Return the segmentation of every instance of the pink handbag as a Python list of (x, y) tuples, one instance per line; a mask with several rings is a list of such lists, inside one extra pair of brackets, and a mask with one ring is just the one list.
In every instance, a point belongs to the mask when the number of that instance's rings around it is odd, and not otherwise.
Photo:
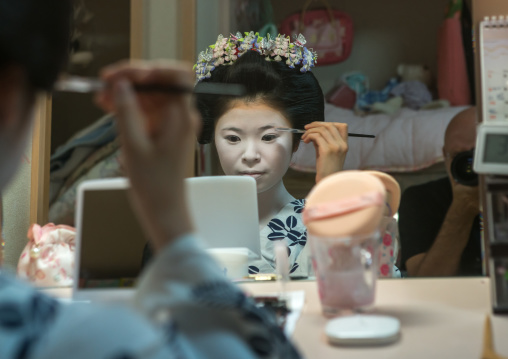
[(299, 33), (303, 34), (307, 42), (305, 46), (314, 50), (318, 56), (316, 66), (339, 63), (347, 59), (351, 53), (353, 37), (353, 25), (351, 17), (346, 13), (332, 9), (326, 0), (321, 0), (325, 7), (324, 9), (315, 9), (307, 11), (307, 9), (312, 0), (308, 0), (303, 7), (302, 12), (291, 15), (282, 21), (279, 29), (280, 33), (295, 38)]
[(20, 278), (26, 279), (38, 286), (69, 286), (73, 284), (74, 267), (75, 257), (75, 240), (76, 232), (75, 228), (65, 225), (56, 225), (49, 223), (42, 227), (37, 224), (33, 224), (30, 228), (27, 234), (29, 241), (22, 252), (18, 262), (17, 273)]
[(466, 59), (462, 40), (461, 25), (459, 17), (459, 12), (452, 17), (446, 19), (439, 30), (438, 49), (438, 67), (437, 86), (440, 99), (445, 99), (449, 101), (451, 106), (458, 106), (469, 105), (471, 102), (471, 92), (467, 75), (467, 70)]

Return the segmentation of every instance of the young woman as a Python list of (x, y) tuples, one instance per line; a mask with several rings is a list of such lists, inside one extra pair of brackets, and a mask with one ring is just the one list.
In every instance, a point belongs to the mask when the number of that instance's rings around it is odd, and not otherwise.
[[(201, 53), (195, 68), (198, 83), (196, 89), (204, 82), (242, 84), (246, 91), (242, 97), (219, 97), (212, 95), (197, 95), (197, 105), (203, 120), (203, 131), (199, 140), (201, 144), (213, 142), (217, 150), (222, 169), (226, 175), (240, 175), (253, 177), (257, 184), (262, 259), (250, 263), (249, 273), (272, 273), (275, 269), (274, 247), (276, 242), (283, 240), (287, 243), (291, 276), (307, 276), (310, 267), (306, 246), (307, 234), (301, 218), (304, 200), (294, 198), (285, 188), (282, 179), (300, 142), (313, 142), (317, 152), (316, 182), (330, 174), (342, 169), (347, 151), (347, 124), (324, 123), (324, 97), (318, 82), (309, 69), (316, 64), (316, 54), (304, 47), (305, 39), (301, 35), (292, 44), (289, 38), (281, 35), (273, 39), (260, 37), (252, 32), (243, 34), (232, 35), (227, 39), (220, 35), (210, 50)], [(303, 135), (280, 131), (276, 128), (306, 129)]]

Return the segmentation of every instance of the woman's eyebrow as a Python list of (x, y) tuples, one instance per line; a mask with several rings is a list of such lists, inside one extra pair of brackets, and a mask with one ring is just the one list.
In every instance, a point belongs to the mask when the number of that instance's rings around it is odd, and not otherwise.
[[(242, 129), (234, 127), (224, 127), (226, 128), (222, 128), (221, 131), (233, 131), (238, 133), (242, 133), (244, 132)], [(275, 125), (269, 124), (271, 125), (266, 125), (259, 128), (258, 131), (261, 132), (271, 129), (275, 129)]]
[(244, 132), (240, 129), (235, 127), (227, 127), (220, 130), (223, 131), (233, 131), (238, 133), (242, 133)]
[(261, 132), (269, 129), (274, 129), (275, 127), (275, 125), (265, 125), (267, 126), (263, 126), (259, 128), (260, 133)]

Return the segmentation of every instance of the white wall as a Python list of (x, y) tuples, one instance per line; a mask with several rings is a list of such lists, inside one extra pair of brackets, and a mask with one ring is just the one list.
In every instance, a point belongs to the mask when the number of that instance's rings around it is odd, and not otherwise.
[(4, 190), (2, 194), (3, 200), (3, 221), (4, 225), (3, 229), (3, 233), (5, 241), (4, 266), (9, 269), (15, 269), (21, 252), (27, 242), (27, 233), (30, 223), (30, 211), (31, 165), (30, 167), (32, 146), (30, 141), (25, 152), (25, 155), (15, 176)]
[(185, 41), (185, 34), (178, 34), (178, 0), (145, 0), (143, 4), (144, 6), (144, 19), (143, 50), (144, 58), (149, 59), (159, 59), (163, 58), (170, 59), (178, 58), (180, 56), (179, 52), (179, 41)]
[[(196, 53), (198, 56), (200, 52), (206, 50), (208, 46), (216, 42), (218, 34), (222, 34), (227, 37), (229, 33), (235, 31), (230, 16), (230, 0), (196, 0)], [(213, 169), (214, 157), (217, 152), (208, 145), (204, 145), (204, 155), (205, 167), (204, 172), (200, 172), (201, 175), (211, 175), (216, 174)]]
[[(325, 92), (329, 90), (343, 73), (355, 70), (363, 71), (369, 78), (372, 89), (382, 89), (390, 77), (396, 76), (396, 69), (399, 63), (428, 65), (435, 78), (437, 67), (437, 43), (438, 29), (444, 19), (445, 10), (448, 0), (428, 0), (422, 1), (410, 0), (327, 0), (333, 8), (347, 12), (353, 19), (355, 33), (352, 54), (347, 60), (339, 64), (316, 67), (313, 71)], [(197, 0), (197, 54), (209, 45), (214, 43), (219, 32), (225, 35), (235, 31), (235, 26), (229, 17), (233, 13), (227, 14), (228, 4), (234, 7), (234, 1), (216, 0)], [(286, 16), (300, 11), (306, 0), (271, 0), (275, 21), (278, 25)], [(322, 7), (321, 1), (314, 1), (309, 8)]]
[[(351, 56), (341, 64), (321, 66), (313, 70), (325, 92), (332, 87), (337, 79), (345, 72), (359, 70), (369, 76), (372, 89), (380, 89), (384, 87), (389, 78), (396, 74), (397, 65), (401, 63), (412, 64), (423, 64), (428, 65), (435, 77), (437, 66), (437, 43), (438, 29), (444, 19), (445, 10), (448, 0), (427, 0), (423, 1), (411, 0), (327, 0), (334, 9), (344, 11), (352, 17), (354, 28), (354, 40)], [(275, 20), (278, 25), (287, 16), (301, 9), (306, 0), (272, 0)], [(322, 7), (321, 1), (314, 1), (311, 7)]]
[(233, 30), (231, 29), (230, 10), (230, 0), (197, 0), (196, 3), (197, 12), (196, 17), (196, 53), (198, 54), (216, 41), (218, 35), (223, 34), (226, 38)]

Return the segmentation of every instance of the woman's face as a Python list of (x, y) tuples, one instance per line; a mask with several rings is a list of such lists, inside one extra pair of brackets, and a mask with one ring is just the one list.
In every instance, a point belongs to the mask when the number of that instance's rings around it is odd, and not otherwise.
[(289, 166), (292, 154), (292, 135), (287, 132), (274, 131), (276, 127), (291, 127), (290, 122), (278, 111), (262, 103), (253, 103), (237, 102), (218, 120), (215, 129), (215, 142), (222, 168), (226, 175), (236, 175), (251, 176), (256, 180), (258, 193), (268, 190), (281, 181)]

